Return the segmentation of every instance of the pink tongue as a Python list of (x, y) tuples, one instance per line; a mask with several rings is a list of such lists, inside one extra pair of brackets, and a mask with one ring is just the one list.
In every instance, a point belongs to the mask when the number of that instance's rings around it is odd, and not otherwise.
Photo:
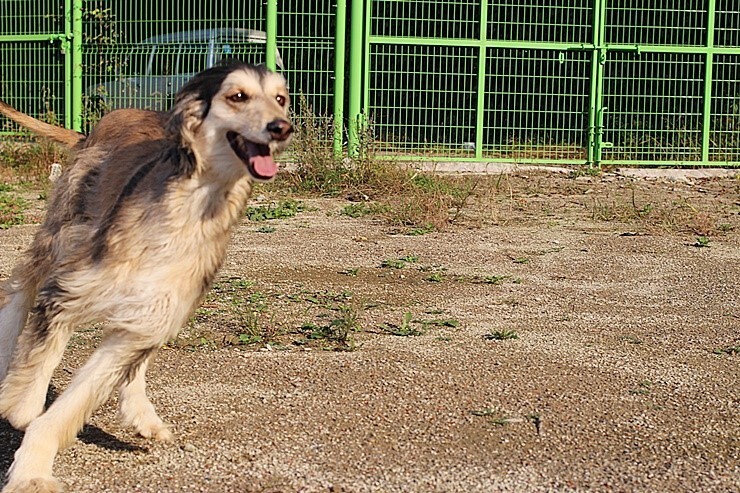
[(250, 157), (250, 163), (258, 176), (264, 178), (271, 178), (277, 174), (278, 168), (271, 155), (263, 156), (258, 155)]

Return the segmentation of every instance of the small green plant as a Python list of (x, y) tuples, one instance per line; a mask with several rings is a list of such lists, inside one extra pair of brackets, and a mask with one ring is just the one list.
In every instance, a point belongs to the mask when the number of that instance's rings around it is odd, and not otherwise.
[(415, 263), (419, 261), (419, 257), (415, 255), (407, 255), (397, 259), (391, 259), (385, 260), (381, 262), (381, 267), (384, 268), (403, 269), (409, 263)]
[(441, 283), (444, 279), (444, 278), (442, 274), (438, 272), (434, 272), (427, 277), (426, 280), (430, 282)]
[(339, 214), (354, 218), (358, 218), (372, 213), (373, 209), (365, 203), (359, 202), (361, 203), (356, 203), (350, 204), (342, 208)]
[(488, 418), (488, 422), (497, 426), (503, 426), (519, 420), (507, 417), (496, 411), (490, 408), (485, 408), (483, 409), (470, 411), (473, 416), (480, 417)]
[(624, 336), (619, 338), (621, 339), (621, 340), (630, 344), (633, 344), (638, 345), (643, 343), (644, 342), (640, 339), (632, 336)]
[(482, 278), (482, 282), (486, 284), (496, 285), (504, 283), (506, 280), (511, 278), (511, 276), (507, 275), (492, 275), (490, 276), (486, 276)]
[(329, 348), (338, 351), (352, 351), (356, 349), (357, 345), (354, 338), (354, 333), (362, 330), (360, 323), (361, 313), (357, 306), (353, 304), (343, 304), (336, 308), (337, 316), (332, 319), (327, 323), (319, 325), (312, 322), (306, 323), (301, 326), (301, 331), (305, 335), (306, 339), (302, 341), (296, 341), (296, 344), (301, 345), (311, 341), (325, 341), (333, 345)]
[(697, 236), (695, 243), (692, 245), (698, 248), (705, 248), (710, 246), (710, 238), (706, 236), (699, 236), (698, 238)]
[(428, 234), (437, 230), (432, 224), (427, 224), (420, 227), (415, 228), (411, 229), (407, 232), (405, 234), (409, 236), (420, 236)]
[(717, 348), (712, 351), (715, 354), (717, 354), (722, 355), (720, 354), (729, 355), (735, 355), (740, 354), (740, 345), (735, 345), (737, 346), (729, 346), (721, 348)]
[(268, 220), (281, 219), (293, 217), (298, 213), (308, 210), (303, 202), (290, 199), (264, 205), (247, 208), (246, 215), (251, 221), (259, 222)]
[(456, 328), (460, 326), (460, 322), (455, 319), (434, 319), (430, 320), (422, 320), (421, 322), (425, 327), (432, 326), (439, 327)]
[(424, 331), (413, 325), (413, 314), (410, 312), (405, 312), (400, 325), (390, 324), (381, 324), (380, 329), (389, 334), (402, 337), (423, 335)]
[(7, 191), (0, 191), (0, 229), (6, 229), (12, 226), (23, 224), (25, 220), (25, 217), (24, 213), (28, 206), (28, 204), (22, 197), (18, 196), (11, 192)]
[(643, 381), (638, 383), (638, 386), (629, 390), (629, 393), (633, 395), (646, 395), (650, 393), (652, 382), (648, 381)]
[(263, 225), (256, 230), (256, 232), (261, 233), (272, 233), (276, 231), (276, 228), (271, 226)]
[(483, 336), (485, 340), (494, 340), (501, 341), (505, 340), (518, 339), (518, 335), (516, 331), (507, 329), (502, 329), (504, 330), (500, 330), (488, 333)]
[(339, 272), (339, 274), (345, 275), (351, 277), (355, 277), (357, 276), (359, 272), (359, 268), (348, 268)]
[(512, 261), (516, 264), (526, 264), (530, 262), (530, 259), (527, 257), (519, 257), (517, 258), (516, 258)]

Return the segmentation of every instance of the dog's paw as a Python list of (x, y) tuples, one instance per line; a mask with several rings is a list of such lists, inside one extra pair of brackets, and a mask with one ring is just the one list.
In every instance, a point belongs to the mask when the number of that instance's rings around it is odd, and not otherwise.
[(63, 484), (54, 478), (52, 477), (44, 477), (42, 478), (36, 478), (17, 482), (12, 480), (3, 488), (1, 493), (60, 493), (64, 491)]
[(172, 442), (174, 438), (170, 425), (163, 422), (159, 425), (139, 426), (136, 430), (138, 434), (145, 438), (152, 438), (159, 441), (166, 442)]
[(120, 421), (124, 426), (132, 428), (141, 436), (147, 438), (152, 438), (160, 441), (171, 442), (173, 437), (169, 424), (165, 423), (157, 414), (152, 404), (142, 395), (136, 395), (122, 400), (119, 409), (118, 417)]

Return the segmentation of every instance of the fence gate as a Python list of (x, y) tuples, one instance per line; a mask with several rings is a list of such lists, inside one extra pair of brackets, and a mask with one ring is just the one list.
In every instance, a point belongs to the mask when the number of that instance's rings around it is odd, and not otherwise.
[(385, 155), (426, 160), (576, 164), (711, 165), (740, 163), (740, 88), (737, 68), (740, 63), (740, 6), (736, 0), (661, 0), (653, 2), (614, 0), (357, 0), (352, 3), (353, 12), (366, 7), (365, 15), (352, 24), (352, 35), (365, 28), (364, 42), (353, 41), (352, 58), (364, 63), (364, 72), (351, 78), (350, 121), (369, 119)]
[[(2, 15), (0, 19), (0, 94), (13, 96), (12, 104), (22, 111), (47, 121), (71, 127), (74, 123), (71, 118), (75, 103), (79, 106), (79, 98), (75, 97), (75, 82), (79, 82), (79, 70), (74, 70), (73, 53), (75, 46), (73, 34), (74, 20), (72, 0), (62, 2), (46, 0), (32, 2), (12, 1), (2, 1)], [(5, 119), (0, 131), (3, 134), (17, 133), (18, 127)]]

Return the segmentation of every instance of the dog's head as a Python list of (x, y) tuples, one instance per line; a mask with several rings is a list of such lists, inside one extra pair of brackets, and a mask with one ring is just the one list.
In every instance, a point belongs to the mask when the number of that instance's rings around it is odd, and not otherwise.
[(246, 172), (256, 181), (270, 181), (276, 174), (278, 168), (272, 156), (287, 146), (293, 131), (288, 116), (290, 100), (285, 79), (280, 75), (260, 66), (237, 63), (229, 65), (211, 68), (193, 77), (178, 93), (171, 115), (169, 129), (198, 160), (216, 168), (216, 172), (237, 177)]

